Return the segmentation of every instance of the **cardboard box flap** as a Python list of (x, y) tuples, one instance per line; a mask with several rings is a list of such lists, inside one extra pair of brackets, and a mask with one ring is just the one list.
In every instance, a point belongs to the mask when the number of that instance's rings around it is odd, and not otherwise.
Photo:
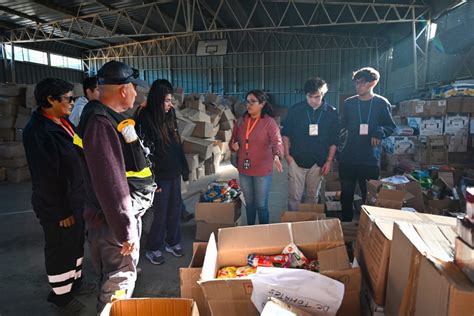
[(254, 309), (254, 315), (259, 315), (258, 311), (250, 300), (236, 300), (232, 299), (232, 300), (226, 299), (228, 300), (221, 300), (215, 301), (211, 300), (209, 303), (212, 315), (240, 316), (244, 315), (249, 316), (249, 310)]
[(211, 224), (233, 224), (240, 216), (241, 212), (239, 207), (238, 202), (224, 203), (203, 203), (199, 202), (201, 203), (196, 203), (195, 210), (195, 221), (197, 222), (202, 221)]
[(191, 299), (179, 298), (133, 298), (131, 299), (116, 300), (112, 304), (110, 312), (110, 316), (149, 316), (154, 315), (185, 316), (198, 316), (199, 314), (196, 304)]
[(250, 297), (252, 293), (253, 288), (251, 280), (248, 278), (238, 278), (234, 279), (216, 279), (198, 282), (203, 290), (204, 294), (212, 310), (212, 303), (219, 301), (229, 302), (230, 301), (248, 300), (250, 303)]
[(325, 208), (324, 204), (317, 204), (303, 203), (299, 203), (298, 206), (298, 211), (303, 212), (308, 212), (323, 213), (325, 212)]
[(214, 233), (212, 233), (209, 239), (204, 260), (202, 272), (201, 276), (201, 280), (205, 281), (206, 280), (212, 280), (216, 276), (218, 268), (217, 263), (217, 245)]
[(351, 267), (349, 259), (345, 245), (342, 245), (331, 249), (323, 250), (318, 252), (318, 259), (320, 267), (320, 272), (333, 271), (337, 271), (341, 270), (350, 269)]
[(291, 222), (310, 221), (322, 219), (325, 219), (326, 217), (324, 213), (322, 214), (314, 212), (289, 211), (283, 211), (281, 215), (280, 220), (282, 223), (287, 222)]
[(316, 258), (318, 251), (325, 249), (333, 248), (340, 245), (344, 245), (344, 238), (341, 225), (339, 219), (330, 219), (326, 220), (291, 223), (291, 232), (293, 241), (304, 254), (310, 258)]
[(207, 242), (194, 242), (193, 245), (193, 256), (190, 263), (189, 268), (197, 267), (201, 268), (203, 265), (206, 252), (207, 244)]
[(218, 256), (219, 266), (240, 265), (246, 265), (247, 261), (247, 256), (252, 253), (268, 255), (273, 255), (281, 252), (285, 246), (292, 241), (290, 229), (291, 229), (290, 223), (282, 223), (278, 224), (274, 224), (236, 227), (220, 229), (218, 234), (219, 244), (219, 254)]
[[(400, 190), (393, 190), (385, 189), (381, 189), (379, 193), (378, 194), (378, 199), (388, 200), (397, 201), (403, 201), (405, 198), (406, 193)], [(412, 197), (414, 196), (412, 195), (411, 195)]]
[(430, 258), (436, 258), (443, 261), (450, 262), (454, 260), (453, 254), (454, 244), (454, 239), (452, 244), (439, 229), (436, 225), (423, 224), (395, 223), (398, 227), (407, 237), (420, 253)]

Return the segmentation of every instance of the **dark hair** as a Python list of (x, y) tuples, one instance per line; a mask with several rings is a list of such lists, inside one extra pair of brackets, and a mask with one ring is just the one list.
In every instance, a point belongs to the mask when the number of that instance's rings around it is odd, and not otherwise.
[(272, 106), (269, 101), (269, 97), (264, 91), (260, 90), (252, 90), (247, 93), (245, 98), (246, 98), (250, 95), (252, 95), (256, 97), (260, 104), (261, 103), (265, 102), (265, 104), (261, 111), (261, 116), (263, 117), (266, 115), (273, 117), (273, 110)]
[(365, 67), (353, 72), (352, 80), (363, 79), (367, 82), (377, 81), (380, 79), (380, 75), (378, 71), (375, 69), (371, 67)]
[(324, 94), (328, 91), (328, 87), (326, 81), (318, 77), (311, 77), (305, 82), (304, 89), (304, 93), (307, 94), (313, 94), (317, 92), (320, 92)]
[(48, 97), (52, 96), (51, 97), (59, 101), (63, 95), (73, 90), (74, 85), (62, 79), (52, 78), (45, 78), (38, 83), (35, 88), (34, 93), (35, 100), (38, 107), (48, 108), (52, 107), (52, 104), (48, 101)]
[(164, 103), (165, 99), (168, 94), (173, 94), (173, 88), (170, 82), (164, 79), (159, 79), (154, 81), (148, 94), (146, 106), (142, 109), (144, 121), (157, 136), (163, 139), (163, 146), (162, 150), (165, 150), (164, 145), (169, 145), (172, 139), (179, 141), (181, 140), (177, 131), (177, 125), (173, 108), (167, 113), (164, 111)]
[(93, 90), (98, 87), (98, 82), (97, 77), (93, 76), (95, 77), (90, 77), (86, 78), (83, 82), (83, 88), (84, 96), (88, 97), (87, 96), (87, 89)]

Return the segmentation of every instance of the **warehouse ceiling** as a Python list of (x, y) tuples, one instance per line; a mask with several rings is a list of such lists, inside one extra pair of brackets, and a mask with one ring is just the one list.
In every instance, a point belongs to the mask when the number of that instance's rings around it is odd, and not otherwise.
[(410, 21), (423, 21), (429, 18), (430, 11), (434, 8), (440, 12), (457, 1), (401, 0), (360, 0), (354, 1), (330, 0), (201, 0), (121, 1), (99, 0), (93, 1), (59, 0), (0, 0), (0, 30), (5, 42), (14, 42), (22, 45), (38, 47), (79, 54), (84, 51), (172, 36), (209, 33), (216, 34), (216, 38), (225, 33), (241, 31), (267, 31), (328, 33), (350, 35), (367, 35), (381, 37), (389, 36), (389, 26), (404, 23), (411, 28)]

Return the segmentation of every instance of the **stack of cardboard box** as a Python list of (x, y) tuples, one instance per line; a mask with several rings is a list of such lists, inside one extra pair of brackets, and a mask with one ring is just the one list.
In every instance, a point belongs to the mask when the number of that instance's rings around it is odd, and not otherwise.
[(0, 87), (0, 182), (5, 181), (12, 183), (16, 183), (30, 180), (30, 176), (22, 143), (22, 137), (23, 129), (31, 118), (32, 108), (26, 108), (26, 94), (27, 90), (25, 86), (10, 84), (1, 84)]
[(235, 199), (237, 200), (232, 200), (232, 202), (226, 203), (197, 202), (195, 208), (196, 233), (195, 238), (196, 240), (207, 241), (212, 233), (216, 234), (220, 228), (239, 226), (242, 224), (241, 209), (242, 204), (240, 198)]
[[(230, 159), (230, 152), (228, 142), (231, 138), (233, 126), (235, 119), (231, 109), (223, 105), (223, 101), (221, 97), (210, 93), (203, 95), (192, 93), (185, 97), (184, 96), (182, 108), (176, 110), (178, 122), (178, 128), (183, 141), (184, 150), (186, 154), (190, 172), (190, 181), (194, 181), (200, 177), (206, 175), (214, 174), (222, 161)], [(199, 158), (196, 160), (195, 155)]]
[[(385, 164), (390, 171), (403, 160), (413, 161), (414, 165), (439, 165), (448, 163), (463, 163), (472, 162), (474, 149), (472, 139), (474, 131), (472, 113), (474, 113), (474, 97), (468, 96), (461, 97), (457, 96), (445, 95), (446, 99), (423, 100), (415, 99), (400, 102), (394, 118), (400, 128), (396, 130), (401, 134), (389, 137), (384, 143), (385, 156), (384, 156)], [(413, 134), (408, 133), (411, 127)], [(440, 146), (434, 145), (435, 142)]]

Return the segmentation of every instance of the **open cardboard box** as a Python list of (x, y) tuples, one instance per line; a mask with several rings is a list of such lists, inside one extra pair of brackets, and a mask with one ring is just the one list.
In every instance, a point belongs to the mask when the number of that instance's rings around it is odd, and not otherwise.
[(199, 316), (199, 311), (195, 303), (191, 299), (177, 298), (134, 298), (130, 299), (126, 299), (114, 301), (111, 306), (109, 316), (149, 316), (156, 315), (179, 316)]
[(207, 241), (212, 232), (213, 233), (217, 234), (218, 229), (221, 228), (232, 227), (241, 225), (241, 201), (240, 198), (229, 203), (208, 203), (200, 202), (196, 203), (195, 210), (196, 232), (195, 240)]
[(197, 282), (200, 278), (205, 255), (207, 246), (207, 242), (194, 242), (193, 245), (193, 256), (189, 265), (187, 268), (180, 268), (179, 272), (180, 276), (180, 281), (181, 297), (184, 298), (193, 299), (196, 303), (200, 312), (200, 316), (207, 315), (211, 315), (208, 305), (201, 288)]
[(456, 235), (451, 227), (423, 224), (398, 223), (394, 225), (387, 288), (387, 299), (385, 309), (387, 315), (472, 315), (474, 311), (474, 286), (462, 272), (453, 262), (453, 251)]
[(416, 223), (429, 223), (437, 225), (455, 227), (456, 223), (456, 218), (427, 214), (401, 211), (399, 210), (382, 208), (371, 206), (363, 205), (359, 223), (359, 227), (355, 251), (355, 256), (361, 268), (362, 273), (377, 305), (385, 306), (385, 297), (390, 254), (393, 226), (395, 222)]
[[(248, 278), (226, 279), (216, 279), (218, 269), (227, 266), (242, 266), (247, 264), (247, 256), (252, 253), (271, 255), (282, 253), (285, 246), (292, 242), (310, 259), (318, 258), (318, 253), (323, 260), (323, 265), (331, 269), (320, 273), (340, 281), (345, 285), (344, 299), (337, 315), (358, 315), (360, 311), (360, 303), (359, 299), (361, 278), (359, 267), (352, 268), (342, 261), (346, 260), (341, 253), (341, 248), (328, 253), (321, 252), (343, 246), (344, 242), (340, 221), (336, 219), (327, 220), (248, 226), (220, 229), (218, 234), (219, 244), (217, 245), (213, 234), (209, 240), (200, 281), (199, 282), (210, 307), (212, 315), (258, 315), (258, 311), (250, 300), (252, 292), (252, 281)], [(335, 270), (343, 266), (347, 269)]]
[[(411, 182), (404, 184), (394, 184), (385, 182), (378, 180), (371, 180), (367, 181), (367, 203), (371, 205), (376, 205), (381, 207), (385, 207), (397, 209), (398, 208), (392, 207), (400, 203), (404, 206), (411, 207), (420, 212), (424, 212), (424, 208), (423, 197), (420, 184), (410, 176), (406, 176)], [(381, 193), (386, 202), (383, 206), (379, 200)], [(383, 188), (384, 183), (394, 188), (396, 190), (392, 190)], [(402, 191), (405, 193), (402, 198), (402, 194), (395, 191)], [(394, 192), (387, 192), (392, 191)]]
[(326, 217), (325, 212), (325, 208), (324, 204), (320, 204), (300, 203), (298, 207), (298, 211), (283, 211), (280, 218), (280, 222), (290, 222), (309, 221), (323, 219)]

